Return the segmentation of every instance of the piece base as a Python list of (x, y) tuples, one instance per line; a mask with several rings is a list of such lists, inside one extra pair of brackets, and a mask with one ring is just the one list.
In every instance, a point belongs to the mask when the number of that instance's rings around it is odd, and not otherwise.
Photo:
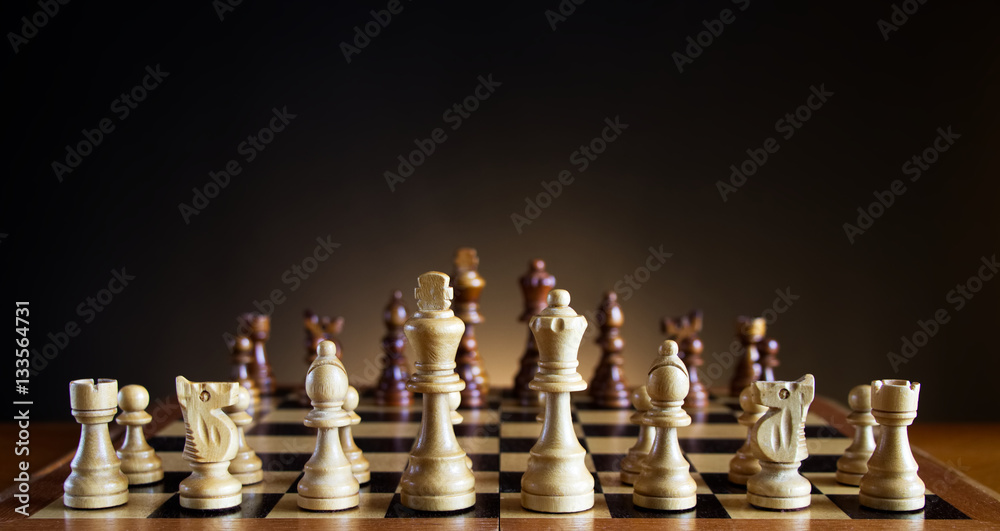
[(355, 473), (353, 474), (358, 483), (363, 485), (371, 481), (371, 477), (370, 470), (359, 473)]
[(180, 496), (180, 506), (187, 509), (204, 510), (212, 510), (227, 509), (239, 506), (242, 502), (242, 493), (229, 496), (213, 498), (192, 498)]
[(532, 494), (524, 491), (521, 492), (521, 504), (523, 508), (538, 512), (549, 513), (572, 513), (585, 511), (593, 508), (595, 501), (594, 491), (592, 490), (588, 493), (578, 495), (560, 496), (548, 496)]
[(925, 505), (925, 496), (921, 496), (910, 498), (883, 498), (871, 496), (862, 492), (859, 496), (859, 501), (862, 506), (878, 510), (894, 512), (904, 512), (917, 511), (923, 509)]
[(258, 483), (263, 480), (263, 470), (255, 470), (257, 471), (250, 472), (231, 474), (234, 478), (238, 480), (244, 486)]
[(668, 511), (683, 511), (691, 509), (695, 507), (697, 502), (697, 496), (693, 495), (685, 497), (660, 497), (646, 496), (633, 491), (633, 504), (639, 507), (650, 509)]
[(729, 472), (728, 477), (728, 482), (738, 485), (746, 486), (749, 479), (751, 475), (742, 474), (733, 472)]
[(847, 485), (856, 487), (860, 486), (861, 480), (865, 474), (857, 474), (845, 472), (838, 470), (835, 476), (837, 482)]
[(145, 485), (155, 483), (161, 481), (164, 477), (164, 473), (162, 469), (138, 473), (125, 473), (128, 478), (128, 483), (130, 486), (137, 485)]
[(781, 510), (797, 510), (807, 508), (811, 503), (811, 495), (807, 494), (802, 496), (782, 497), (773, 497), (763, 496), (749, 492), (747, 492), (747, 501), (753, 506), (766, 509)]
[(620, 479), (621, 483), (629, 485), (633, 485), (637, 481), (639, 477), (639, 473), (627, 472), (625, 470), (621, 470), (620, 475)]
[(297, 503), (300, 508), (313, 511), (337, 511), (350, 509), (358, 506), (360, 500), (359, 493), (352, 496), (337, 498), (310, 498), (299, 495), (297, 497)]
[(119, 493), (94, 496), (77, 496), (65, 494), (63, 500), (65, 506), (75, 509), (99, 509), (115, 507), (127, 503), (128, 499), (128, 491), (124, 491)]
[(470, 508), (475, 505), (475, 490), (463, 494), (440, 496), (421, 496), (411, 495), (404, 492), (401, 493), (401, 502), (404, 506), (414, 510), (423, 511), (445, 512), (456, 511)]

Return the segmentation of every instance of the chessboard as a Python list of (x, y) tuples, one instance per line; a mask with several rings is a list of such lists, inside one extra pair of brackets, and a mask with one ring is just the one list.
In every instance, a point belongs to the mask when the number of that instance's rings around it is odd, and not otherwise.
[[(158, 421), (149, 441), (164, 461), (165, 479), (158, 484), (130, 487), (127, 505), (104, 510), (76, 510), (63, 507), (61, 485), (69, 472), (69, 456), (54, 465), (33, 484), (32, 513), (28, 519), (14, 513), (8, 499), (3, 503), (0, 522), (17, 522), (18, 530), (55, 527), (117, 529), (173, 527), (169, 521), (186, 518), (185, 527), (199, 525), (198, 518), (213, 529), (236, 527), (283, 529), (343, 528), (360, 529), (432, 528), (439, 529), (533, 529), (540, 525), (588, 529), (614, 529), (662, 526), (661, 519), (678, 520), (670, 525), (710, 529), (810, 527), (810, 520), (823, 520), (822, 526), (837, 529), (913, 528), (986, 529), (1000, 527), (1000, 501), (967, 477), (915, 448), (915, 456), (928, 489), (925, 509), (912, 513), (892, 513), (869, 510), (858, 505), (858, 489), (835, 482), (836, 461), (850, 442), (845, 409), (820, 397), (814, 402), (806, 423), (809, 456), (802, 464), (801, 473), (813, 483), (812, 505), (806, 510), (784, 512), (753, 509), (746, 501), (745, 488), (727, 482), (728, 462), (746, 438), (746, 430), (735, 421), (740, 408), (734, 398), (714, 397), (706, 410), (692, 413), (693, 425), (679, 430), (680, 445), (690, 463), (698, 488), (696, 509), (677, 513), (650, 511), (633, 506), (630, 486), (620, 483), (618, 466), (638, 434), (638, 427), (629, 423), (630, 410), (595, 409), (585, 396), (573, 397), (573, 420), (578, 438), (587, 451), (586, 464), (595, 477), (596, 503), (591, 511), (562, 515), (536, 513), (520, 508), (520, 479), (541, 428), (535, 408), (520, 406), (506, 394), (492, 393), (485, 409), (459, 409), (465, 421), (454, 427), (459, 441), (472, 459), (476, 480), (476, 504), (472, 509), (454, 513), (420, 513), (401, 505), (399, 483), (421, 421), (420, 403), (407, 407), (379, 407), (366, 395), (357, 410), (363, 421), (354, 428), (355, 440), (371, 464), (371, 482), (362, 485), (360, 507), (340, 512), (308, 512), (296, 507), (296, 488), (303, 467), (314, 449), (316, 431), (302, 424), (308, 409), (292, 396), (264, 399), (254, 424), (247, 429), (247, 441), (263, 460), (264, 482), (244, 487), (242, 505), (228, 512), (192, 511), (179, 507), (178, 483), (191, 473), (181, 454), (184, 443), (184, 427), (173, 403), (165, 420)], [(166, 417), (153, 412), (154, 419)]]

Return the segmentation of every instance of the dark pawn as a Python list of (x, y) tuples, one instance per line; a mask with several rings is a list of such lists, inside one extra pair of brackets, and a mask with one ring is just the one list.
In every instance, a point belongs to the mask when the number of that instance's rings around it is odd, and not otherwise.
[(683, 407), (691, 409), (706, 409), (709, 403), (709, 394), (705, 386), (700, 380), (699, 367), (703, 365), (704, 361), (702, 357), (703, 345), (699, 337), (703, 323), (701, 310), (693, 310), (687, 315), (670, 318), (664, 318), (661, 324), (661, 331), (665, 334), (667, 339), (673, 340), (678, 344), (679, 350), (678, 354), (688, 369), (690, 386)]
[(251, 340), (253, 345), (253, 361), (251, 365), (251, 376), (258, 388), (261, 396), (272, 396), (275, 390), (273, 372), (266, 355), (265, 344), (269, 340), (270, 330), (270, 316), (254, 312), (244, 314), (241, 317), (245, 329), (249, 330), (248, 336)]
[(253, 345), (249, 338), (245, 336), (237, 336), (232, 346), (233, 367), (232, 376), (232, 380), (237, 382), (250, 393), (252, 405), (260, 403), (260, 391), (252, 377), (253, 351), (252, 353)]
[(731, 381), (730, 388), (730, 395), (738, 397), (744, 388), (761, 378), (762, 370), (758, 345), (763, 339), (766, 332), (766, 321), (762, 318), (751, 318), (742, 316), (737, 319), (737, 337), (741, 344), (744, 351), (743, 359), (737, 360), (736, 370)]
[(781, 364), (778, 359), (778, 355), (780, 346), (777, 340), (773, 338), (767, 338), (758, 344), (761, 357), (760, 362), (762, 369), (762, 380), (767, 381), (776, 381), (774, 376), (773, 369)]
[(589, 391), (595, 405), (599, 407), (624, 409), (630, 407), (629, 392), (624, 373), (624, 358), (622, 354), (625, 343), (618, 330), (624, 323), (623, 312), (617, 300), (617, 293), (613, 291), (606, 292), (596, 315), (597, 322), (600, 327), (600, 334), (596, 342), (603, 351), (590, 386)]
[(478, 346), (475, 334), (475, 326), (485, 321), (479, 311), (479, 297), (487, 282), (478, 274), (479, 259), (474, 248), (459, 248), (456, 252), (454, 263), (455, 271), (451, 279), (454, 290), (453, 311), (467, 325), (457, 350), (456, 361), (456, 371), (466, 384), (465, 389), (461, 391), (461, 405), (471, 408), (484, 407), (487, 403), (487, 397), (489, 389), (489, 380), (481, 357), (478, 351)]
[[(529, 271), (519, 279), (524, 299), (524, 311), (519, 318), (520, 322), (528, 323), (532, 318), (546, 308), (548, 294), (555, 286), (557, 279), (545, 270), (545, 261), (538, 259), (529, 260)], [(541, 397), (539, 392), (529, 389), (529, 384), (534, 378), (538, 370), (539, 353), (533, 335), (528, 329), (526, 349), (520, 361), (520, 369), (515, 378), (514, 393), (520, 405), (541, 405)]]
[(409, 376), (405, 351), (406, 339), (402, 328), (408, 317), (407, 310), (403, 304), (401, 291), (395, 290), (383, 314), (384, 321), (387, 331), (382, 341), (382, 348), (385, 359), (383, 370), (375, 390), (375, 400), (378, 405), (399, 406), (408, 406), (412, 400), (412, 393), (405, 387)]
[[(336, 358), (342, 359), (343, 348), (338, 336), (343, 332), (344, 318), (339, 316), (331, 320), (328, 316), (321, 317), (306, 308), (303, 319), (305, 336), (304, 345), (306, 354), (305, 359), (307, 367), (311, 367), (313, 362), (317, 357), (317, 350), (320, 343), (327, 340), (334, 342), (336, 349)], [(299, 403), (306, 406), (311, 405), (311, 401), (306, 391), (306, 382), (303, 378), (298, 394)]]

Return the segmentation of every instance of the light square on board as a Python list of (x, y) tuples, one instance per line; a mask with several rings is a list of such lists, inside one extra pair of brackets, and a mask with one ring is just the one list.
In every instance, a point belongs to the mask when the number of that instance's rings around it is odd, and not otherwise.
[(521, 507), (520, 493), (501, 493), (500, 498), (500, 515), (501, 521), (506, 518), (534, 518), (547, 519), (556, 518), (560, 520), (559, 524), (562, 529), (576, 528), (585, 529), (591, 527), (592, 520), (596, 519), (611, 518), (603, 494), (595, 494), (595, 503), (592, 509), (578, 513), (556, 514), (542, 513), (528, 510)]
[(270, 519), (279, 518), (295, 519), (300, 518), (320, 518), (333, 520), (342, 519), (375, 518), (379, 519), (383, 518), (393, 497), (393, 493), (365, 493), (361, 494), (358, 507), (342, 511), (311, 511), (300, 509), (297, 504), (297, 494), (288, 493), (284, 495), (266, 517)]
[(104, 509), (72, 509), (64, 506), (62, 496), (34, 514), (29, 518), (42, 519), (112, 519), (145, 518), (152, 513), (161, 505), (174, 495), (170, 493), (160, 493), (142, 494), (130, 493), (127, 504), (121, 506)]
[(700, 473), (729, 473), (729, 463), (733, 456), (729, 454), (707, 454), (689, 453), (685, 455), (696, 471)]
[(814, 520), (851, 519), (848, 515), (824, 495), (818, 494), (811, 495), (811, 507), (796, 511), (775, 511), (759, 509), (751, 506), (747, 501), (746, 495), (734, 494), (720, 494), (716, 496), (732, 519), (790, 520)]

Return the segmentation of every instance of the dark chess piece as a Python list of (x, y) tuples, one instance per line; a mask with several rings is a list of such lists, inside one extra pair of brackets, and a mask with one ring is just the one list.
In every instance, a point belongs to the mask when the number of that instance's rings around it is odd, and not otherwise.
[(407, 311), (402, 301), (402, 291), (395, 290), (384, 312), (383, 317), (386, 328), (386, 334), (382, 340), (382, 349), (385, 357), (385, 361), (380, 378), (377, 383), (374, 395), (377, 405), (400, 406), (408, 406), (412, 400), (412, 393), (406, 387), (406, 383), (409, 378), (409, 374), (405, 354), (406, 338), (402, 328), (408, 317)]
[(595, 405), (599, 407), (624, 409), (630, 407), (629, 392), (624, 373), (624, 358), (622, 354), (625, 343), (620, 334), (620, 328), (624, 323), (624, 316), (618, 301), (617, 292), (609, 291), (604, 295), (596, 315), (597, 322), (600, 327), (600, 334), (596, 341), (602, 352), (601, 357), (590, 384), (590, 394)]
[[(522, 322), (527, 323), (536, 315), (546, 308), (548, 294), (555, 286), (557, 279), (546, 271), (544, 260), (534, 259), (529, 262), (529, 271), (519, 279), (524, 298), (524, 311), (518, 319)], [(529, 388), (529, 383), (534, 379), (538, 369), (539, 352), (533, 335), (529, 328), (526, 349), (520, 361), (520, 369), (515, 378), (514, 393), (520, 405), (541, 405), (541, 396), (539, 392)]]
[[(332, 341), (336, 347), (336, 357), (342, 360), (343, 348), (338, 336), (343, 332), (344, 318), (339, 316), (332, 320), (328, 316), (320, 317), (307, 308), (304, 312), (304, 328), (305, 334), (304, 347), (306, 351), (305, 359), (307, 366), (311, 366), (317, 355), (319, 344), (324, 341)], [(305, 406), (312, 405), (306, 390), (306, 383), (304, 379), (297, 394), (299, 403)]]
[(762, 374), (761, 379), (764, 381), (775, 381), (773, 369), (781, 364), (778, 359), (778, 355), (780, 346), (777, 340), (773, 338), (766, 338), (758, 344), (759, 351), (761, 356), (760, 362), (762, 369)]
[(742, 316), (737, 319), (737, 337), (741, 344), (744, 351), (743, 358), (737, 361), (736, 369), (730, 384), (730, 395), (738, 397), (744, 388), (761, 378), (762, 370), (758, 345), (763, 339), (766, 332), (766, 321), (762, 318), (751, 318)]
[(245, 336), (237, 336), (232, 346), (233, 367), (232, 376), (232, 380), (237, 382), (242, 387), (246, 388), (250, 394), (252, 407), (260, 403), (260, 390), (252, 376), (253, 352), (253, 346), (251, 340)]
[(478, 274), (479, 259), (474, 248), (458, 248), (454, 261), (455, 271), (451, 279), (454, 290), (454, 299), (453, 306), (455, 315), (462, 319), (466, 326), (464, 334), (458, 348), (456, 362), (456, 371), (466, 384), (466, 388), (461, 393), (461, 402), (465, 407), (477, 408), (486, 406), (489, 387), (489, 382), (482, 359), (478, 351), (478, 345), (475, 335), (475, 326), (485, 321), (479, 311), (479, 297), (487, 282)]
[(685, 399), (683, 407), (693, 409), (706, 409), (709, 403), (709, 395), (707, 389), (700, 379), (699, 368), (703, 365), (704, 361), (702, 357), (703, 345), (699, 337), (703, 324), (702, 314), (700, 310), (693, 310), (687, 315), (662, 319), (661, 328), (667, 339), (675, 341), (679, 348), (679, 355), (688, 370), (689, 378), (689, 391)]
[(251, 365), (251, 376), (260, 391), (260, 396), (270, 396), (275, 393), (273, 372), (266, 355), (265, 344), (269, 338), (270, 332), (270, 316), (254, 312), (241, 315), (241, 319), (244, 324), (243, 329), (249, 330), (248, 337), (252, 340), (253, 350), (253, 361)]

